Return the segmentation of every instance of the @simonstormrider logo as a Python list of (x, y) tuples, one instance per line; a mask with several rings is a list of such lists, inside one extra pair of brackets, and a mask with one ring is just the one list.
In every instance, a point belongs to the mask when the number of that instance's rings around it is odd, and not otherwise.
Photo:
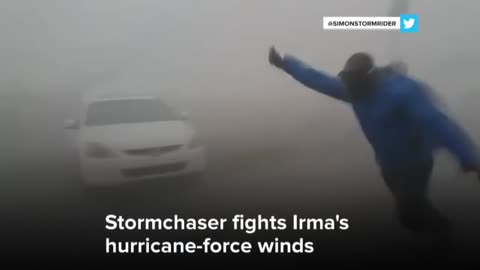
[(418, 32), (418, 15), (414, 14), (401, 14), (400, 17), (400, 32), (407, 33), (414, 33)]

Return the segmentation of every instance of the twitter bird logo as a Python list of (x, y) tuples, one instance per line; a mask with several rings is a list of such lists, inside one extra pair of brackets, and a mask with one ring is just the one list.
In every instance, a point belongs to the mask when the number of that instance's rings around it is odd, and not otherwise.
[(415, 22), (415, 19), (411, 18), (408, 20), (403, 19), (405, 20), (403, 20), (404, 28), (405, 29), (409, 29), (413, 27)]
[(414, 33), (418, 32), (418, 15), (414, 14), (401, 14), (400, 17), (400, 32), (405, 33)]

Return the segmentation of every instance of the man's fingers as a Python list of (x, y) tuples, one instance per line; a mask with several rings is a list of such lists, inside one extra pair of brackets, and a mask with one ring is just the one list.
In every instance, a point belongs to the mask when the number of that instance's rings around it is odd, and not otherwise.
[(271, 63), (273, 59), (273, 54), (274, 54), (272, 49), (270, 49), (269, 52), (269, 59)]
[(271, 65), (273, 65), (278, 68), (281, 68), (283, 59), (282, 58), (275, 48), (276, 47), (272, 46), (269, 51), (269, 61)]
[(275, 51), (274, 47), (271, 47), (269, 51), (269, 55), (270, 59), (273, 59), (276, 55), (276, 49)]
[(269, 51), (269, 60), (270, 64), (275, 64), (277, 59), (275, 58), (277, 58), (277, 54), (275, 48), (272, 46)]
[(278, 53), (274, 46), (272, 46), (269, 51), (270, 56), (274, 56), (272, 57), (278, 56)]

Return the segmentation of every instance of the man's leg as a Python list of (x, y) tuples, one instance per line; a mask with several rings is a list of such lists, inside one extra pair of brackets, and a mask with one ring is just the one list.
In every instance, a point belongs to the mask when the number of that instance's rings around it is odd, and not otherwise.
[(441, 253), (446, 254), (451, 252), (453, 248), (451, 226), (449, 220), (438, 211), (427, 197), (429, 180), (431, 175), (433, 163), (427, 163), (407, 169), (403, 171), (393, 171), (383, 172), (383, 176), (386, 184), (394, 196), (398, 218), (403, 226), (413, 232), (421, 232), (430, 234), (433, 239), (433, 246), (435, 253)]

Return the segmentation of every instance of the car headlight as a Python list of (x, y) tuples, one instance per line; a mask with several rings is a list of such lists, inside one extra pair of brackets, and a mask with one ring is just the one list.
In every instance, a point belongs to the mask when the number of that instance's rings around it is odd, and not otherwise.
[(86, 155), (90, 157), (99, 158), (111, 158), (115, 156), (115, 153), (111, 149), (104, 145), (100, 143), (94, 142), (90, 142), (86, 144)]
[(196, 148), (202, 146), (203, 144), (203, 143), (199, 138), (197, 135), (194, 135), (188, 145), (188, 147), (192, 149), (192, 148)]

